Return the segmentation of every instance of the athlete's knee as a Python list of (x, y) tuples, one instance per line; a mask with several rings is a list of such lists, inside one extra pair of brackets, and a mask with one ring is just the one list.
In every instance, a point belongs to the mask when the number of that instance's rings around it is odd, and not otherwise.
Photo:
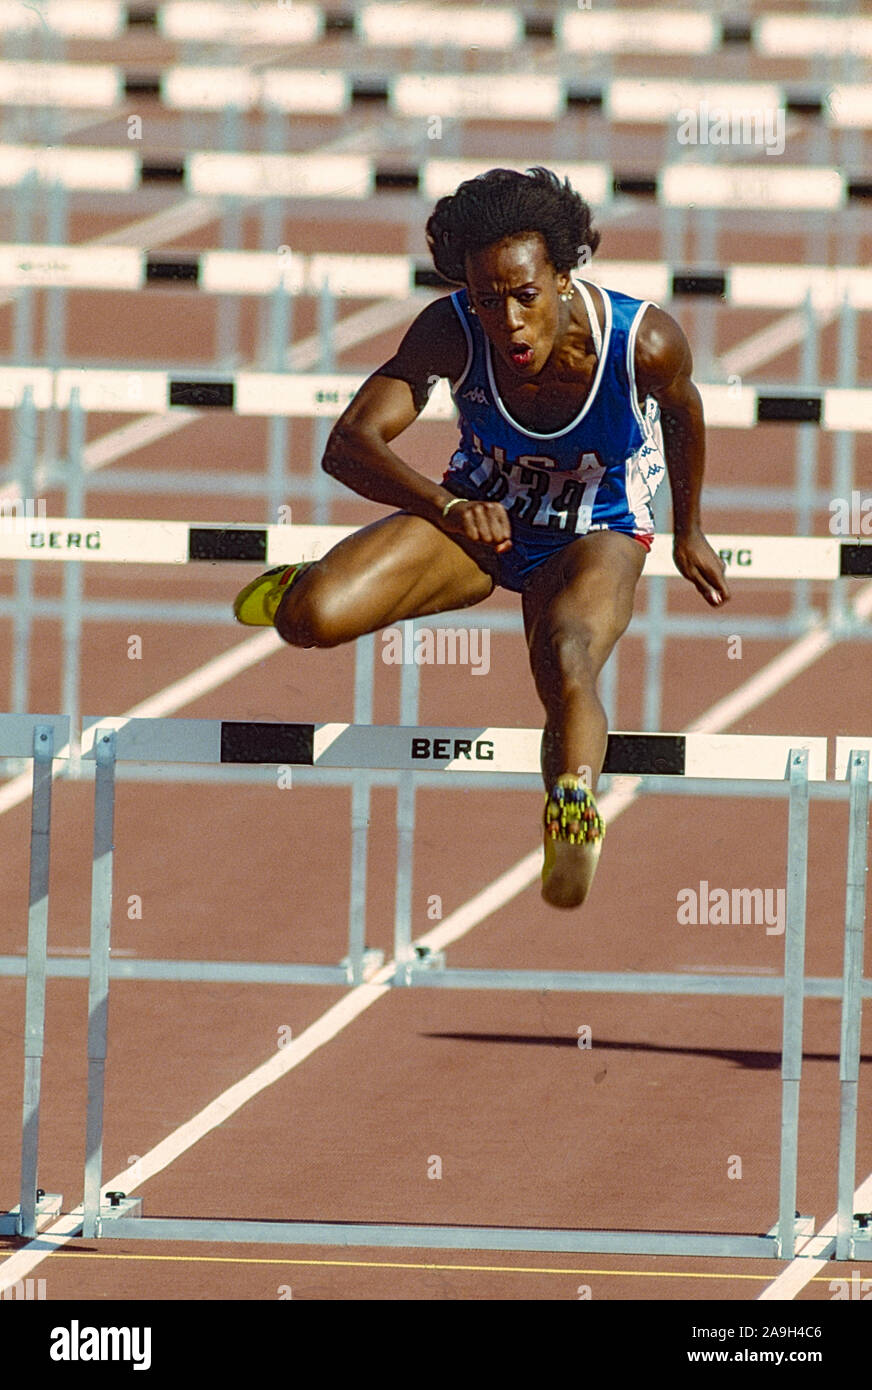
[(610, 610), (598, 613), (590, 620), (578, 614), (557, 622), (547, 633), (544, 640), (545, 663), (564, 680), (584, 683), (595, 682), (618, 640), (629, 625), (630, 615)]
[(337, 646), (344, 640), (336, 605), (331, 599), (328, 587), (319, 582), (317, 574), (310, 571), (293, 584), (281, 601), (273, 623), (280, 636), (290, 645), (303, 648)]
[(551, 630), (539, 645), (537, 668), (548, 685), (564, 693), (568, 687), (588, 688), (595, 684), (597, 670), (596, 649), (598, 640), (595, 632), (588, 624), (580, 623), (562, 625)]

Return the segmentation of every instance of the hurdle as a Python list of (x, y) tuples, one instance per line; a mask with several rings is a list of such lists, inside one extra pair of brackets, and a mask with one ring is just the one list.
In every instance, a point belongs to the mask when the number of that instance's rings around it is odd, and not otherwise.
[[(30, 516), (19, 502), (0, 505), (0, 540), (0, 560), (32, 561), (79, 570), (81, 565), (174, 566), (252, 563), (265, 567), (319, 559), (359, 527), (322, 524), (229, 524), (79, 516)], [(232, 622), (227, 602), (153, 601), (121, 597), (95, 598), (84, 595), (82, 584), (67, 583), (64, 597), (33, 597), (19, 576), (20, 592), (0, 600), (0, 616), (12, 617), (15, 635), (12, 674), (11, 708), (24, 707), (30, 624), (36, 619), (60, 617), (63, 621), (63, 706), (77, 727), (79, 718), (80, 636), (82, 624), (90, 619), (165, 623), (170, 616), (181, 622), (227, 626)], [(811, 581), (829, 582), (837, 589), (846, 580), (872, 577), (872, 545), (864, 536), (775, 536), (711, 532), (708, 539), (724, 563), (728, 582), (783, 580), (796, 587)], [(662, 580), (679, 577), (672, 558), (673, 537), (667, 532), (657, 532), (641, 577), (649, 587), (649, 608), (633, 614), (628, 635), (644, 639), (647, 693), (643, 722), (648, 728), (658, 728), (663, 639), (676, 637), (722, 641), (734, 634), (736, 620), (728, 614), (708, 613), (704, 619), (667, 611), (655, 591)], [(802, 612), (784, 617), (755, 613), (742, 617), (740, 632), (750, 639), (806, 635), (814, 616)], [(489, 608), (439, 616), (439, 621), (500, 632), (521, 632), (521, 616), (517, 611)], [(832, 628), (841, 640), (872, 641), (872, 628), (845, 603), (831, 617)], [(371, 682), (375, 639), (368, 635), (357, 644), (356, 666), (361, 683)], [(607, 709), (616, 680), (617, 665), (614, 655), (603, 678)], [(409, 708), (401, 715), (402, 723), (415, 723), (418, 709)], [(355, 706), (354, 722), (368, 723), (370, 715)], [(64, 775), (79, 776), (79, 764), (71, 759)]]
[[(103, 147), (52, 149), (29, 145), (9, 145), (0, 149), (0, 186), (21, 186), (27, 179), (62, 186), (78, 192), (132, 192), (158, 182), (182, 185), (190, 195), (258, 200), (270, 197), (294, 197), (311, 203), (328, 198), (344, 204), (399, 194), (433, 200), (453, 191), (461, 180), (483, 171), (485, 160), (431, 159), (400, 170), (367, 155), (311, 155), (193, 151), (179, 160), (147, 160), (130, 151)], [(616, 196), (653, 199), (660, 208), (762, 210), (787, 214), (799, 211), (836, 211), (869, 198), (869, 179), (855, 178), (838, 167), (794, 166), (776, 171), (761, 165), (674, 163), (640, 173), (595, 160), (585, 163), (551, 160), (554, 171), (585, 190), (589, 202), (606, 209)], [(505, 99), (516, 115), (517, 79), (513, 79)], [(550, 103), (559, 105), (559, 93), (555, 92)], [(487, 168), (501, 162), (495, 158), (487, 160)], [(451, 101), (451, 94), (441, 93), (441, 101)]]
[[(410, 255), (213, 250), (197, 252), (153, 252), (137, 247), (28, 244), (0, 244), (0, 288), (65, 288), (160, 293), (170, 287), (203, 295), (228, 294), (261, 297), (283, 290), (292, 296), (317, 296), (327, 288), (337, 299), (410, 298), (419, 290), (452, 288), (428, 261)], [(872, 307), (872, 270), (863, 266), (749, 264), (682, 266), (660, 261), (615, 261), (598, 258), (584, 269), (586, 277), (598, 284), (620, 283), (626, 293), (661, 304), (692, 299), (714, 300), (736, 308), (800, 308), (810, 294), (815, 308), (836, 309), (846, 303), (864, 311)]]
[[(0, 516), (12, 524), (0, 530), (0, 559), (79, 563), (166, 565), (249, 562), (273, 565), (321, 559), (337, 544), (363, 528), (352, 525), (318, 524), (229, 524), (160, 520), (32, 515), (25, 512), (18, 503), (0, 507)], [(856, 538), (762, 535), (711, 532), (708, 540), (724, 561), (731, 579), (829, 580), (872, 577), (872, 543)], [(673, 535), (657, 532), (642, 577), (678, 577), (672, 558)]]
[[(424, 768), (458, 782), (500, 771), (538, 778), (539, 730), (276, 724), (207, 720), (142, 720), (90, 715), (83, 720), (82, 757), (96, 763), (90, 978), (89, 1089), (83, 1233), (86, 1237), (467, 1249), (738, 1256), (756, 1258), (792, 1258), (814, 1223), (795, 1213), (804, 997), (842, 998), (845, 1020), (842, 1052), (845, 1071), (840, 1149), (840, 1213), (851, 1205), (857, 1109), (858, 1023), (862, 998), (872, 996), (872, 983), (862, 980), (862, 930), (865, 835), (868, 816), (868, 751), (858, 758), (849, 739), (851, 813), (845, 979), (806, 979), (804, 965), (809, 796), (826, 779), (827, 739), (783, 736), (611, 733), (606, 764), (611, 773), (658, 779), (703, 778), (716, 787), (720, 779), (779, 784), (788, 796), (787, 909), (784, 970), (781, 977), (531, 971), (452, 970), (437, 956), (423, 959), (398, 929), (391, 985), (459, 988), (543, 989), (643, 994), (721, 994), (781, 997), (783, 1004), (778, 1220), (766, 1235), (544, 1230), (532, 1229), (167, 1218), (133, 1215), (140, 1201), (117, 1193), (101, 1201), (102, 1099), (106, 1053), (113, 848), (114, 780), (116, 765), (125, 760), (286, 763), (304, 768), (379, 767), (406, 776)], [(859, 1258), (866, 1245), (851, 1228), (848, 1212), (836, 1258)]]
[[(280, 67), (240, 74), (235, 68), (216, 64), (176, 63), (144, 79), (117, 65), (19, 61), (0, 63), (0, 84), (8, 106), (30, 106), (106, 108), (121, 103), (133, 82), (168, 111), (215, 110), (227, 106), (237, 111), (278, 110), (285, 113), (341, 116), (357, 102), (383, 101), (396, 117), (417, 117), (434, 115), (505, 122), (517, 118), (517, 89), (524, 82), (524, 122), (556, 122), (575, 106), (599, 107), (610, 122), (658, 124), (675, 118), (676, 112), (705, 100), (710, 88), (700, 79), (638, 80), (627, 78), (579, 83), (558, 73), (535, 71), (490, 73), (484, 91), (478, 73), (402, 72), (377, 79), (367, 72), (359, 77), (345, 67), (313, 69)], [(750, 114), (764, 109), (815, 116), (831, 129), (867, 129), (871, 124), (868, 84), (840, 82), (836, 91), (818, 82), (798, 93), (791, 83), (726, 81), (719, 84), (716, 110), (752, 129)], [(476, 15), (474, 44), (480, 45), (484, 29)]]
[[(23, 404), (28, 388), (37, 411), (70, 407), (72, 392), (78, 388), (83, 409), (137, 415), (145, 412), (165, 414), (181, 408), (224, 409), (241, 416), (335, 419), (346, 409), (366, 379), (366, 373), (303, 373), (243, 371), (230, 375), (205, 370), (182, 375), (159, 369), (79, 369), (25, 365), (0, 367), (0, 409), (11, 409)], [(698, 387), (711, 428), (750, 429), (765, 423), (817, 424), (827, 431), (862, 433), (872, 431), (872, 389), (860, 387), (823, 387), (813, 390), (745, 385), (740, 392), (719, 382), (699, 382)], [(440, 379), (420, 416), (423, 422), (454, 420), (456, 412), (447, 381)]]

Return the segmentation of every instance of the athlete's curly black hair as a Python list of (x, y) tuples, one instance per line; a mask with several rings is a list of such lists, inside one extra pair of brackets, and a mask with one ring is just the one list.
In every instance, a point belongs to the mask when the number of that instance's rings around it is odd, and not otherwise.
[(461, 183), (454, 194), (439, 199), (425, 229), (435, 268), (448, 281), (460, 284), (466, 283), (465, 256), (509, 237), (527, 232), (538, 232), (544, 237), (550, 261), (559, 274), (575, 269), (585, 246), (590, 257), (600, 244), (600, 234), (592, 227), (590, 207), (571, 186), (545, 167), (532, 167), (525, 172), (496, 168)]

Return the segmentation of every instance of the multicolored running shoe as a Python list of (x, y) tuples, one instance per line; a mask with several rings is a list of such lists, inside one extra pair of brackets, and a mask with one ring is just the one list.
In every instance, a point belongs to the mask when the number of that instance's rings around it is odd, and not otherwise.
[(576, 907), (583, 903), (589, 891), (597, 865), (605, 832), (605, 823), (597, 808), (593, 794), (580, 777), (570, 774), (563, 774), (547, 797), (544, 817), (545, 855), (542, 873), (542, 897), (552, 905), (560, 907)]

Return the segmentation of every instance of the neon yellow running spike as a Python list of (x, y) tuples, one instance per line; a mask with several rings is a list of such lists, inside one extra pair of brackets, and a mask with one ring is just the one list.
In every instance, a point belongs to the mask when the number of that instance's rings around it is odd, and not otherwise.
[(542, 897), (553, 906), (570, 908), (581, 905), (589, 892), (599, 858), (605, 831), (605, 824), (591, 792), (576, 775), (563, 774), (547, 797), (544, 818), (544, 861), (542, 873)]
[(302, 562), (297, 564), (279, 566), (266, 572), (243, 588), (237, 596), (233, 604), (235, 618), (242, 624), (256, 626), (272, 626), (280, 603), (290, 584), (313, 562)]
[(574, 844), (591, 842), (602, 838), (605, 832), (605, 823), (598, 810), (592, 793), (580, 778), (572, 774), (563, 774), (557, 781), (554, 788), (547, 798), (545, 814), (545, 828), (550, 839), (564, 840)]

